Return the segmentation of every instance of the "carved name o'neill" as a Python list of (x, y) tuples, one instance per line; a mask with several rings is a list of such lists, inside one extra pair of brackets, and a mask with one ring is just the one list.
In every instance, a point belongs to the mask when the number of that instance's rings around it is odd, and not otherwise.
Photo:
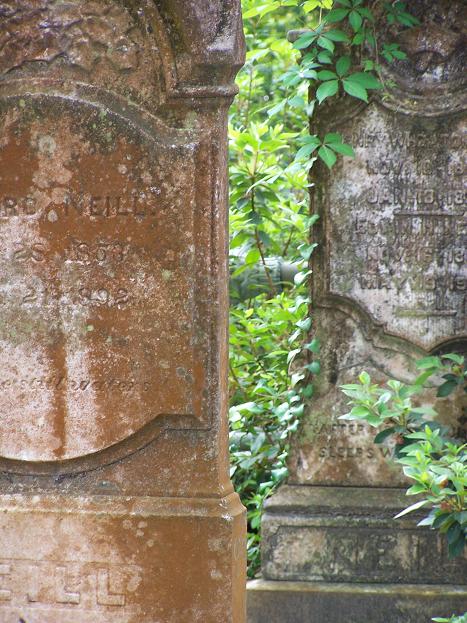
[[(200, 147), (194, 136), (158, 128), (155, 137), (146, 132), (142, 121), (122, 122), (119, 113), (79, 100), (40, 95), (5, 97), (0, 104), (0, 380), (0, 457), (30, 461), (52, 461), (70, 459), (99, 451), (125, 439), (161, 415), (192, 416), (199, 419), (204, 370), (199, 361), (194, 328), (196, 280), (191, 276), (204, 271), (201, 254), (197, 252), (196, 201), (195, 180)], [(183, 187), (177, 182), (183, 170)]]

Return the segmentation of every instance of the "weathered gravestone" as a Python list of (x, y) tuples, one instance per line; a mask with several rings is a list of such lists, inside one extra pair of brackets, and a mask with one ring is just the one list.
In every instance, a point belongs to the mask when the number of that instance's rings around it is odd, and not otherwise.
[[(354, 623), (419, 623), (432, 617), (467, 610), (467, 589), (456, 587), (466, 579), (465, 560), (449, 560), (443, 542), (432, 532), (418, 528), (412, 519), (394, 521), (392, 516), (409, 504), (401, 489), (400, 467), (395, 468), (385, 459), (390, 449), (373, 445), (374, 432), (360, 424), (337, 419), (348, 410), (339, 385), (353, 382), (364, 368), (379, 382), (391, 376), (408, 382), (416, 359), (431, 352), (467, 351), (467, 218), (465, 196), (465, 3), (416, 0), (409, 6), (423, 24), (405, 33), (388, 32), (388, 38), (399, 38), (409, 58), (386, 69), (386, 78), (394, 81), (390, 98), (376, 98), (368, 105), (346, 98), (319, 111), (320, 132), (338, 131), (355, 147), (356, 159), (345, 158), (329, 174), (324, 167), (318, 168), (312, 200), (321, 220), (315, 231), (318, 244), (313, 267), (313, 324), (321, 342), (322, 373), (316, 381), (317, 394), (292, 449), (290, 482), (269, 501), (263, 523), (263, 582), (251, 585), (251, 621)], [(439, 405), (446, 420), (457, 429), (461, 424), (462, 404)]]
[(239, 2), (235, 0), (68, 0), (5, 0), (0, 2), (0, 617), (1, 623), (176, 623), (244, 621), (245, 516), (229, 481), (226, 420), (226, 319), (228, 274), (226, 264), (226, 115), (234, 90), (232, 83), (244, 55)]

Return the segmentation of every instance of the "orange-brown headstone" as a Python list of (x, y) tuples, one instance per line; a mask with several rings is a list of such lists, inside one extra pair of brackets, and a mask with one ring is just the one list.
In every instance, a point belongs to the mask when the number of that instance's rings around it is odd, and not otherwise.
[(225, 623), (244, 622), (244, 511), (229, 482), (226, 413), (226, 338), (227, 278), (225, 256), (226, 204), (226, 113), (233, 94), (232, 81), (244, 55), (238, 0), (95, 1), (7, 0), (0, 5), (0, 623)]

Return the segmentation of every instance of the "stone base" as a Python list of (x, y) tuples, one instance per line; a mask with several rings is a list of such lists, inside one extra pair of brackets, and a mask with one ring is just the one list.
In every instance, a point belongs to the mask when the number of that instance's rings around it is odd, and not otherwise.
[(411, 502), (400, 489), (300, 486), (283, 486), (266, 504), (262, 524), (262, 574), (265, 580), (280, 581), (403, 584), (435, 584), (457, 585), (467, 577), (466, 558), (449, 559), (445, 540), (434, 531), (418, 527), (417, 522), (420, 517), (413, 514), (396, 521), (393, 517)]
[(20, 496), (8, 495), (0, 496), (0, 623), (196, 623), (244, 623), (245, 610), (244, 595), (244, 511), (236, 494), (219, 499), (189, 499), (99, 496), (74, 498), (54, 495)]
[(417, 527), (417, 518), (394, 520), (394, 516), (408, 504), (404, 491), (395, 489), (344, 487), (292, 486), (282, 486), (267, 502), (262, 524), (262, 580), (250, 582), (248, 593), (248, 623), (430, 623), (432, 617), (464, 613), (467, 609), (467, 586), (459, 586), (466, 578), (465, 559), (450, 560), (447, 556), (445, 544), (434, 531)]
[(270, 581), (255, 580), (248, 583), (248, 623), (430, 623), (432, 617), (439, 616), (447, 617), (454, 613), (460, 614), (467, 611), (467, 587), (430, 585), (364, 584)]

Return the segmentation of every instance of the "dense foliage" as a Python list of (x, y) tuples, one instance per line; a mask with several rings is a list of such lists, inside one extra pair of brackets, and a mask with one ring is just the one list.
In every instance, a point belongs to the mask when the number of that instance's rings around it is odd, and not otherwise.
[[(283, 292), (269, 277), (267, 291), (258, 298), (236, 302), (231, 311), (231, 440), (232, 478), (248, 511), (250, 576), (258, 570), (260, 517), (263, 501), (287, 475), (286, 462), (290, 435), (296, 430), (306, 402), (313, 394), (312, 379), (319, 371), (319, 345), (316, 340), (307, 340), (311, 325), (307, 284), (309, 259), (313, 251), (308, 234), (317, 217), (308, 213), (309, 170), (317, 158), (331, 168), (339, 156), (353, 156), (353, 151), (332, 128), (322, 136), (308, 134), (308, 122), (326, 99), (333, 97), (353, 97), (367, 101), (369, 91), (382, 88), (378, 54), (375, 50), (374, 17), (364, 0), (273, 0), (242, 0), (248, 51), (247, 62), (238, 79), (240, 91), (231, 115), (231, 252), (236, 273), (259, 264), (270, 278), (267, 257), (274, 256), (303, 263), (293, 289)], [(410, 26), (416, 22), (406, 11), (404, 2), (382, 3), (389, 22)], [(398, 46), (385, 44), (379, 52), (388, 60), (405, 56)], [(298, 29), (294, 44), (287, 41), (287, 31)], [(310, 85), (315, 96), (309, 97)]]
[[(285, 73), (295, 68), (299, 54), (286, 39), (288, 26), (296, 21), (297, 13), (287, 9), (273, 15), (267, 11), (276, 7), (257, 0), (246, 0), (244, 4), (245, 26), (248, 49), (247, 62), (239, 77), (240, 94), (232, 111), (230, 132), (231, 152), (231, 253), (236, 267), (239, 253), (242, 261), (235, 273), (275, 256), (294, 261), (306, 260), (306, 251), (302, 246), (307, 238), (308, 218), (306, 169), (294, 163), (295, 142), (306, 126), (305, 100), (306, 85), (294, 90), (295, 106), (288, 105), (287, 100), (292, 92), (282, 79)], [(291, 291), (277, 292), (272, 282), (266, 293), (256, 298), (236, 303), (231, 309), (230, 342), (230, 399), (232, 476), (235, 486), (248, 510), (248, 534), (249, 574), (253, 577), (259, 566), (259, 527), (263, 501), (286, 476), (286, 461), (289, 436), (297, 427), (303, 404), (294, 386), (300, 379), (291, 380), (288, 370), (295, 346), (308, 326), (306, 290), (304, 284)]]

